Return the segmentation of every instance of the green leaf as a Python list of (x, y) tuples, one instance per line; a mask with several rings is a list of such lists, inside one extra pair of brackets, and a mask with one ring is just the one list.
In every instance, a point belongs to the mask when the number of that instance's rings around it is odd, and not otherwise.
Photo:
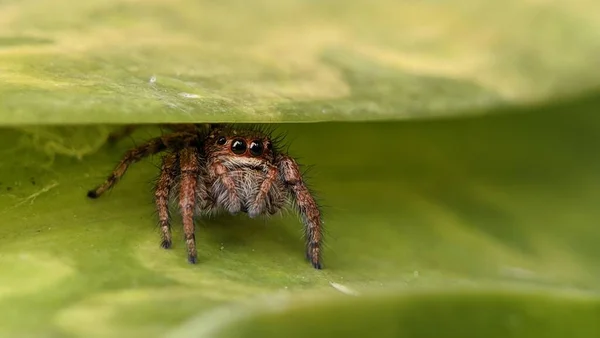
[[(489, 336), (506, 337), (594, 337), (600, 333), (597, 327), (589, 324), (595, 322), (600, 314), (597, 295), (573, 292), (539, 291), (524, 290), (474, 291), (453, 291), (455, 292), (407, 293), (403, 295), (381, 295), (351, 299), (340, 299), (324, 301), (314, 300), (295, 300), (281, 296), (250, 305), (225, 307), (209, 314), (195, 318), (167, 336), (172, 337), (195, 337), (202, 336), (225, 337), (306, 337), (312, 336), (329, 337), (363, 337), (370, 334), (379, 337), (436, 337), (441, 335), (451, 337), (485, 337)], [(232, 316), (237, 325), (230, 325)]]
[(0, 217), (0, 329), (3, 336), (60, 336), (197, 337), (201, 333), (217, 336), (306, 336), (365, 336), (367, 332), (382, 336), (427, 337), (430, 332), (458, 332), (463, 337), (558, 337), (567, 332), (577, 337), (597, 336), (598, 298), (599, 233), (600, 159), (596, 151), (600, 145), (600, 96), (596, 95), (523, 111), (494, 112), (486, 117), (388, 123), (358, 123), (283, 124), (278, 127), (292, 140), (290, 152), (314, 168), (308, 180), (325, 206), (326, 235), (325, 270), (315, 270), (304, 260), (301, 223), (293, 214), (266, 220), (227, 216), (198, 221), (199, 265), (187, 264), (179, 217), (174, 211), (174, 249), (161, 250), (152, 199), (159, 157), (134, 165), (112, 192), (96, 200), (86, 199), (86, 191), (101, 182), (128, 148), (161, 131), (154, 127), (143, 128), (114, 147), (101, 145), (111, 127), (31, 127), (20, 130), (3, 129), (0, 135), (2, 161), (0, 165)]
[(600, 3), (596, 1), (526, 2), (521, 1), (485, 2), (469, 0), (447, 2), (423, 1), (260, 0), (248, 5), (246, 1), (126, 1), (104, 0), (72, 1), (32, 1), (3, 1), (0, 5), (0, 124), (44, 124), (236, 121), (268, 122), (373, 120), (474, 113), (500, 105), (542, 102), (550, 98), (570, 96), (600, 86), (600, 73), (596, 72), (600, 43), (598, 38)]
[[(465, 337), (598, 337), (598, 285), (600, 173), (600, 106), (598, 60), (600, 52), (600, 2), (478, 1), (256, 1), (99, 1), (8, 1), (0, 4), (0, 336), (73, 337), (232, 337), (381, 336), (430, 337), (445, 333)], [(312, 168), (308, 180), (324, 207), (326, 238), (324, 270), (315, 270), (304, 260), (301, 222), (292, 213), (267, 220), (228, 216), (197, 220), (198, 265), (187, 264), (179, 214), (174, 210), (174, 248), (160, 249), (152, 193), (159, 157), (135, 165), (111, 192), (94, 201), (86, 198), (86, 192), (105, 179), (126, 150), (161, 132), (157, 126), (146, 126), (115, 146), (105, 144), (114, 123), (219, 122), (276, 122), (291, 142), (290, 153)], [(456, 117), (452, 119), (415, 119), (423, 117)]]

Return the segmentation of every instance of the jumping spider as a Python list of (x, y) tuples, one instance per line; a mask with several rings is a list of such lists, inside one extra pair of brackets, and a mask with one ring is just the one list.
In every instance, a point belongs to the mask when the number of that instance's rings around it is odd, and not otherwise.
[[(196, 264), (197, 258), (194, 225), (194, 216), (209, 216), (223, 211), (232, 214), (243, 212), (252, 218), (262, 215), (273, 215), (286, 206), (289, 201), (300, 214), (305, 228), (306, 246), (306, 257), (315, 269), (321, 269), (322, 218), (318, 205), (305, 184), (298, 165), (294, 159), (281, 151), (270, 134), (259, 128), (217, 124), (204, 125), (196, 124), (168, 125), (172, 132), (152, 139), (141, 145), (128, 151), (104, 183), (86, 194), (91, 198), (96, 198), (115, 185), (124, 174), (130, 165), (150, 155), (165, 151), (160, 174), (155, 187), (155, 201), (162, 238), (161, 247), (167, 249), (172, 245), (170, 223), (169, 200), (177, 200), (183, 220), (183, 226), (189, 263)], [(109, 139), (113, 141), (132, 131), (133, 127), (128, 127), (120, 134), (112, 134)]]

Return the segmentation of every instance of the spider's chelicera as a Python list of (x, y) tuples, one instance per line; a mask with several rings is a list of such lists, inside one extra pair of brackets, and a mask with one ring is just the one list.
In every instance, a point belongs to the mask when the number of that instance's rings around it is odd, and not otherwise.
[[(155, 199), (162, 239), (161, 246), (166, 249), (172, 245), (169, 204), (172, 199), (176, 200), (181, 213), (189, 263), (196, 263), (197, 259), (194, 224), (194, 217), (211, 215), (222, 211), (234, 214), (242, 212), (253, 218), (262, 215), (273, 215), (291, 203), (299, 213), (304, 224), (306, 243), (306, 256), (314, 268), (321, 269), (321, 255), (322, 221), (319, 207), (306, 185), (296, 161), (277, 147), (269, 133), (257, 128), (212, 124), (205, 128), (201, 125), (186, 125), (169, 125), (173, 132), (152, 139), (141, 145), (128, 151), (104, 183), (88, 193), (88, 197), (97, 198), (117, 183), (130, 165), (150, 155), (164, 151), (160, 175), (155, 188)], [(117, 133), (109, 137), (113, 141), (120, 137)], [(132, 128), (128, 127), (124, 133), (130, 133)]]

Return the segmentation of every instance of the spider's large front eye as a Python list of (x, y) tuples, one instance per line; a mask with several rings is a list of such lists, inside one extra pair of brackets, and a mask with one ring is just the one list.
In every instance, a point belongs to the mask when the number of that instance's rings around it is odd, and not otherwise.
[(250, 148), (250, 153), (255, 156), (259, 156), (262, 155), (263, 151), (263, 145), (261, 141), (259, 140), (254, 140), (250, 145), (249, 150)]
[(226, 142), (226, 138), (224, 136), (220, 136), (217, 140), (217, 144), (220, 145), (224, 145)]
[(240, 139), (235, 139), (231, 144), (231, 150), (236, 154), (242, 154), (246, 151), (247, 147), (246, 143), (244, 140)]

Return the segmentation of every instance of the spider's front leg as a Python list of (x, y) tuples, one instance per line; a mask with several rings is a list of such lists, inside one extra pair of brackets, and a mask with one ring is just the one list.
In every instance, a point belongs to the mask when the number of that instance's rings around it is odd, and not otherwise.
[(125, 173), (130, 165), (137, 162), (146, 157), (155, 154), (164, 150), (167, 148), (166, 140), (160, 137), (151, 140), (135, 148), (128, 151), (113, 171), (107, 178), (104, 183), (92, 190), (88, 191), (87, 196), (90, 198), (96, 198), (102, 195), (106, 191), (116, 184)]
[(188, 261), (194, 265), (197, 260), (197, 253), (194, 229), (194, 212), (196, 205), (196, 192), (199, 175), (201, 171), (199, 160), (199, 153), (196, 147), (189, 147), (182, 149), (179, 153), (179, 163), (181, 176), (180, 181), (179, 202), (183, 223), (184, 233), (188, 254)]
[(177, 160), (177, 154), (171, 153), (163, 157), (160, 175), (156, 185), (155, 194), (155, 202), (159, 220), (159, 225), (161, 229), (161, 237), (162, 235), (161, 247), (167, 249), (171, 247), (172, 242), (170, 224), (169, 201), (170, 194), (177, 178), (179, 166)]
[(298, 165), (295, 160), (288, 156), (284, 155), (280, 155), (277, 159), (277, 164), (281, 177), (289, 190), (300, 214), (305, 227), (306, 239), (306, 255), (315, 269), (322, 269), (321, 260), (322, 222), (320, 209), (304, 182)]
[(113, 171), (107, 178), (104, 183), (92, 190), (88, 191), (87, 196), (90, 198), (97, 198), (116, 184), (125, 173), (130, 165), (139, 161), (146, 157), (160, 152), (170, 148), (179, 149), (194, 143), (197, 139), (197, 135), (184, 132), (180, 132), (154, 138), (139, 146), (128, 151)]

